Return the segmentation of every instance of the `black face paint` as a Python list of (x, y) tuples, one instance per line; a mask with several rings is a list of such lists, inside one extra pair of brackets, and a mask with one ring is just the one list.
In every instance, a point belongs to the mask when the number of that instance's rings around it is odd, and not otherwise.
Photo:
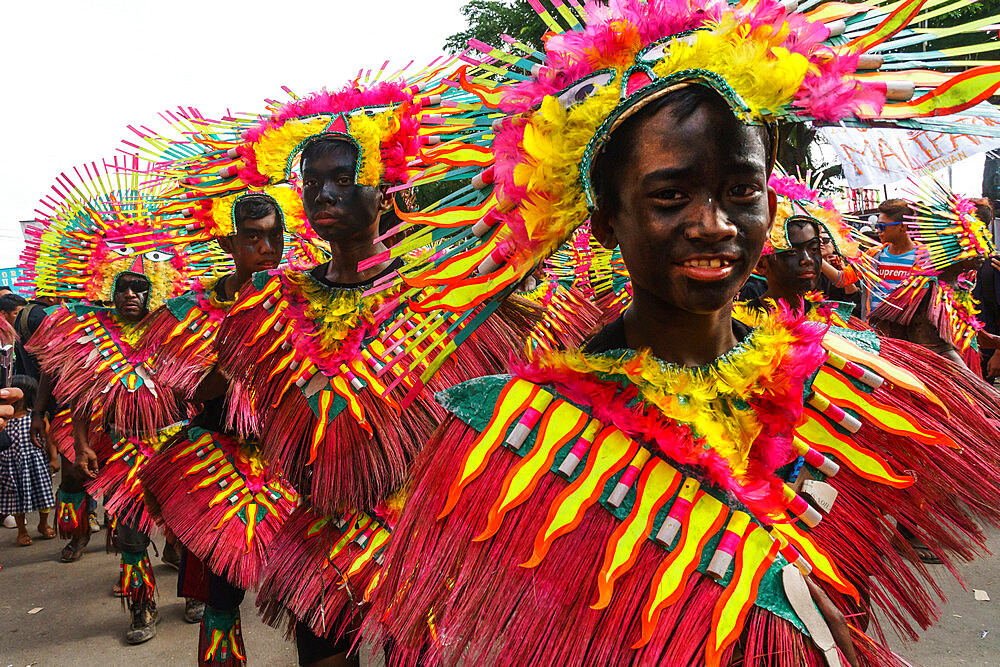
[(768, 262), (767, 282), (772, 290), (787, 293), (805, 294), (817, 287), (822, 259), (820, 239), (815, 224), (797, 225), (788, 225), (788, 239), (791, 246), (789, 250), (778, 251), (769, 257)]
[(381, 202), (381, 191), (376, 187), (359, 185), (355, 181), (355, 170), (358, 157), (356, 148), (345, 140), (331, 143), (302, 163), (302, 194), (303, 208), (310, 225), (322, 239), (335, 243), (369, 232), (377, 221)]

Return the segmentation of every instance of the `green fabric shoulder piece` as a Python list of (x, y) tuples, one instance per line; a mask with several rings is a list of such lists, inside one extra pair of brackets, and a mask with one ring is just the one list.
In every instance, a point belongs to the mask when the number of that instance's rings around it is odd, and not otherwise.
[(272, 276), (267, 270), (253, 274), (251, 281), (256, 290), (261, 290), (270, 280)]
[[(501, 392), (510, 379), (511, 375), (494, 375), (469, 380), (437, 393), (435, 397), (439, 404), (469, 426), (480, 432), (484, 431), (491, 420), (494, 408)], [(761, 579), (755, 604), (792, 623), (800, 632), (807, 634), (804, 626), (790, 605), (784, 592), (781, 570), (788, 562), (779, 554)], [(621, 505), (615, 509), (607, 502), (625, 470), (623, 469), (609, 479), (599, 501), (604, 509), (621, 521), (629, 515), (636, 498), (636, 486), (632, 486)], [(716, 548), (725, 530), (721, 530), (708, 541), (701, 555), (701, 561), (697, 569), (702, 575), (706, 572)], [(717, 500), (735, 510), (746, 511), (745, 507), (721, 489), (706, 485), (701, 488)], [(550, 473), (559, 476), (558, 467), (572, 448), (574, 442), (571, 438), (556, 454)], [(673, 505), (672, 500), (663, 506), (656, 516), (650, 535), (656, 535)], [(537, 423), (524, 443), (515, 453), (524, 457), (533, 448), (538, 429)], [(571, 403), (589, 414), (590, 410), (557, 393), (551, 385), (543, 387), (555, 396)], [(727, 574), (719, 583), (724, 586), (730, 582), (735, 570), (735, 559)], [(572, 482), (585, 469), (585, 457), (568, 481)], [(674, 466), (683, 474), (692, 475), (694, 471), (685, 466)]]
[(106, 313), (110, 313), (112, 309), (102, 307), (82, 302), (71, 303), (65, 307), (77, 316), (84, 316), (93, 313), (98, 313), (102, 312)]
[(188, 291), (181, 295), (167, 301), (165, 305), (170, 313), (179, 321), (183, 321), (187, 316), (191, 309), (198, 306), (198, 301), (197, 296), (194, 291)]
[(320, 407), (320, 398), (321, 392), (317, 391), (313, 395), (306, 397), (314, 416), (318, 421), (325, 418), (327, 425), (347, 407), (347, 401), (338, 394), (333, 397), (329, 410), (325, 416), (321, 414)]
[(872, 354), (880, 355), (880, 344), (877, 334), (873, 331), (859, 331), (851, 329), (831, 326), (829, 332), (844, 338)]

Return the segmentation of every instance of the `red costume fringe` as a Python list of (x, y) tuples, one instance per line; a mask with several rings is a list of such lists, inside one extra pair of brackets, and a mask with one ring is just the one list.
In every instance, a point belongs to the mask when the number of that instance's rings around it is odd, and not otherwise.
[(75, 449), (73, 437), (72, 422), (70, 411), (68, 408), (64, 408), (54, 415), (50, 422), (46, 436), (49, 442), (55, 443), (57, 451), (71, 462), (75, 462)]
[[(160, 517), (186, 548), (207, 564), (211, 570), (241, 589), (255, 588), (260, 580), (265, 557), (280, 527), (295, 508), (296, 494), (265, 475), (253, 475), (241, 462), (239, 439), (233, 436), (212, 432), (210, 444), (202, 449), (191, 449), (192, 443), (187, 430), (165, 445), (143, 468), (140, 478), (145, 491), (156, 499)], [(223, 455), (209, 467), (196, 471), (192, 468), (216, 452)], [(251, 518), (250, 511), (258, 522), (248, 534), (247, 523)], [(231, 493), (223, 494), (229, 488)]]
[[(437, 520), (451, 481), (478, 432), (451, 416), (418, 458), (414, 472), (415, 486), (385, 555), (387, 567), (372, 595), (372, 605), (362, 627), (362, 635), (379, 641), (392, 637), (391, 665), (481, 664), (510, 665), (698, 664), (703, 661), (713, 610), (724, 588), (697, 572), (691, 576), (678, 601), (662, 611), (650, 642), (638, 649), (630, 648), (642, 634), (642, 612), (652, 578), (665, 552), (648, 539), (643, 542), (636, 564), (618, 579), (610, 604), (600, 611), (592, 608), (604, 546), (619, 522), (602, 508), (591, 508), (577, 528), (555, 540), (541, 564), (530, 569), (519, 565), (531, 557), (534, 538), (552, 503), (568, 482), (547, 473), (524, 503), (510, 513), (494, 536), (483, 542), (472, 541), (483, 527), (484, 510), (498, 495), (508, 470), (521, 459), (501, 446), (484, 472), (464, 489), (456, 507), (443, 520)], [(721, 663), (732, 663), (737, 646), (751, 663), (793, 667), (824, 664), (805, 637), (791, 625), (761, 608), (751, 608), (740, 642), (725, 649)], [(883, 649), (859, 643), (857, 650), (866, 664), (890, 664)]]
[[(29, 342), (27, 349), (36, 355), (43, 370), (57, 380), (53, 392), (59, 401), (81, 408), (85, 406), (92, 411), (102, 408), (106, 421), (119, 433), (148, 433), (147, 424), (171, 424), (180, 418), (179, 407), (167, 386), (158, 386), (156, 376), (144, 365), (147, 358), (139, 354), (123, 339), (121, 325), (103, 309), (77, 306), (73, 310), (63, 307), (47, 316)], [(110, 357), (106, 360), (99, 352), (91, 336), (99, 337)], [(137, 379), (144, 374), (152, 383), (145, 381), (139, 386)], [(133, 388), (126, 385), (126, 381), (137, 381)]]
[[(172, 304), (164, 305), (151, 314), (147, 319), (140, 345), (139, 354), (152, 357), (158, 382), (180, 396), (189, 397), (216, 362), (215, 338), (218, 328), (233, 303), (219, 301), (215, 291), (218, 279), (211, 279), (200, 283), (196, 288), (176, 299), (190, 306), (183, 323), (171, 308)], [(170, 424), (149, 424), (145, 427), (153, 432)]]
[[(185, 329), (181, 335), (170, 336), (180, 323), (167, 307), (163, 306), (151, 315), (143, 333), (143, 352), (148, 351), (153, 356), (158, 384), (171, 389), (178, 395), (189, 397), (215, 362), (214, 346), (212, 341), (217, 323), (208, 331), (208, 337), (201, 337), (202, 332), (193, 333)], [(169, 424), (149, 424), (152, 429), (162, 428)], [(200, 338), (194, 343), (190, 343), (190, 338)]]
[(119, 521), (123, 521), (148, 535), (156, 523), (147, 508), (143, 496), (143, 490), (140, 484), (140, 472), (155, 451), (155, 445), (133, 438), (116, 439), (114, 442), (110, 436), (102, 431), (92, 432), (91, 445), (102, 464), (96, 479), (87, 484), (87, 490), (92, 496), (104, 495), (104, 508)]
[[(297, 320), (277, 320), (279, 327), (261, 327), (273, 313), (259, 304), (240, 310), (240, 305), (252, 300), (262, 301), (253, 281), (240, 293), (240, 301), (220, 327), (218, 351), (220, 369), (232, 379), (229, 401), (229, 421), (242, 433), (259, 433), (263, 455), (290, 484), (309, 497), (314, 505), (327, 512), (346, 506), (373, 507), (406, 480), (409, 464), (417, 450), (429, 437), (444, 414), (433, 400), (433, 390), (474, 376), (490, 374), (504, 368), (509, 357), (527, 339), (528, 329), (517, 329), (519, 319), (527, 324), (529, 316), (516, 306), (509, 320), (490, 316), (446, 361), (429, 385), (413, 391), (403, 382), (381, 397), (370, 385), (359, 390), (349, 389), (363, 414), (361, 421), (347, 406), (327, 425), (321, 441), (313, 448), (314, 437), (321, 425), (302, 390), (290, 382), (297, 370), (281, 365), (286, 353), (278, 347), (292, 327), (298, 337), (312, 345), (316, 332), (296, 329), (302, 326)], [(367, 364), (361, 357), (364, 331), (360, 326), (329, 356)], [(408, 353), (398, 364), (401, 368), (419, 367)], [(330, 360), (308, 358), (302, 364), (324, 365)], [(270, 299), (288, 298), (280, 290), (290, 288), (283, 283)], [(390, 373), (381, 380), (388, 384), (395, 378)], [(303, 308), (297, 301), (288, 310)], [(283, 278), (275, 275), (267, 285)], [(260, 334), (255, 341), (249, 338), (256, 332)], [(367, 335), (377, 335), (377, 328)]]
[[(257, 597), (257, 605), (265, 622), (276, 626), (284, 620), (287, 611), (308, 625), (317, 636), (340, 638), (346, 631), (357, 626), (361, 619), (360, 606), (365, 598), (367, 590), (380, 566), (373, 555), (357, 571), (347, 576), (353, 562), (364, 554), (371, 541), (370, 536), (363, 546), (353, 538), (331, 557), (334, 547), (345, 541), (345, 532), (352, 527), (350, 522), (338, 529), (333, 518), (324, 519), (307, 505), (297, 509), (282, 527), (269, 552), (265, 575)], [(371, 521), (371, 516), (361, 514), (359, 520), (367, 524)]]

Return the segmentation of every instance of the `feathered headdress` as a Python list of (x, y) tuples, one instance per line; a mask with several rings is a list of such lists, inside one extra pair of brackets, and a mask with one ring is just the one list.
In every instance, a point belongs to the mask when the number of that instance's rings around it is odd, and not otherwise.
[(797, 218), (804, 218), (814, 221), (828, 233), (838, 254), (848, 261), (853, 262), (859, 261), (863, 254), (854, 232), (831, 198), (822, 195), (818, 188), (810, 186), (808, 182), (791, 176), (775, 173), (770, 178), (768, 183), (775, 191), (778, 199), (774, 222), (769, 239), (765, 244), (764, 255), (790, 249), (788, 238), (788, 222)]
[(925, 246), (929, 252), (928, 263), (922, 268), (938, 271), (963, 260), (990, 256), (995, 249), (987, 224), (977, 216), (975, 203), (952, 192), (938, 180), (929, 175), (919, 181), (911, 181), (913, 188), (910, 205), (916, 213), (905, 222), (913, 240)]
[(161, 175), (173, 181), (176, 188), (168, 192), (171, 210), (186, 211), (194, 200), (286, 184), (297, 184), (296, 168), (303, 150), (312, 142), (330, 137), (351, 143), (358, 151), (354, 180), (360, 185), (400, 184), (416, 173), (421, 145), (422, 124), (434, 125), (433, 113), (441, 102), (440, 92), (449, 90), (439, 76), (449, 61), (436, 63), (408, 78), (400, 71), (381, 80), (383, 72), (361, 74), (335, 93), (325, 89), (299, 98), (286, 88), (292, 100), (282, 103), (269, 99), (267, 113), (261, 116), (231, 115), (219, 120), (209, 120), (192, 108), (169, 114), (168, 120), (180, 130), (183, 138), (166, 141), (147, 128), (133, 129), (153, 147)]
[(152, 186), (142, 184), (145, 170), (137, 158), (121, 165), (117, 158), (111, 163), (92, 163), (73, 169), (77, 179), (61, 173), (52, 188), (55, 193), (42, 199), (36, 225), (27, 229), (26, 247), (21, 256), (20, 265), (24, 270), (23, 285), (32, 289), (37, 296), (54, 296), (71, 300), (108, 301), (112, 299), (117, 278), (125, 272), (147, 276), (151, 284), (148, 307), (152, 309), (188, 289), (191, 280), (227, 263), (227, 259), (221, 252), (191, 233), (180, 217), (157, 215), (153, 209), (160, 193)]
[[(885, 9), (866, 3), (808, 3), (808, 11), (798, 12), (794, 1), (748, 0), (730, 6), (725, 0), (617, 0), (610, 3), (558, 4), (562, 24), (534, 3), (551, 30), (542, 55), (508, 37), (506, 51), (472, 41), (496, 75), (508, 77), (503, 85), (481, 79), (458, 82), (479, 96), (494, 121), (493, 164), (474, 179), (470, 188), (447, 199), (436, 212), (441, 222), (433, 237), (440, 250), (431, 257), (432, 268), (414, 266), (402, 278), (411, 284), (440, 283), (442, 292), (424, 303), (425, 308), (465, 309), (517, 283), (539, 260), (557, 249), (588, 216), (596, 204), (591, 178), (591, 166), (613, 130), (630, 115), (675, 87), (694, 83), (715, 89), (744, 123), (811, 122), (863, 125), (877, 121), (909, 126), (917, 122), (936, 129), (969, 131), (931, 117), (958, 111), (981, 101), (1000, 86), (996, 66), (981, 67), (950, 75), (929, 70), (878, 71), (883, 64), (894, 70), (911, 58), (905, 49), (933, 41), (935, 31), (912, 32), (906, 26), (922, 19), (923, 0), (903, 1)], [(969, 67), (976, 61), (946, 61), (949, 66)], [(435, 225), (434, 215), (423, 213), (420, 224)], [(949, 52), (934, 52), (931, 61), (938, 61)], [(978, 50), (994, 49), (996, 44), (984, 44)], [(470, 230), (480, 241), (469, 243)]]

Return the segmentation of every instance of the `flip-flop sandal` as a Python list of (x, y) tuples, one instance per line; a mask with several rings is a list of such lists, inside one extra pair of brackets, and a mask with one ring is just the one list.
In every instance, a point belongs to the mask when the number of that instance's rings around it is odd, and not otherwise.
[(73, 540), (63, 548), (61, 555), (61, 561), (66, 563), (78, 561), (83, 556), (84, 550), (86, 545), (74, 545)]
[(38, 527), (38, 531), (41, 538), (45, 540), (52, 539), (56, 537), (56, 531), (50, 526), (46, 524), (43, 531), (41, 526)]
[(915, 545), (910, 545), (922, 563), (927, 564), (943, 564), (943, 562), (930, 548), (925, 545)]
[(33, 543), (30, 535), (26, 534), (21, 534), (17, 536), (17, 545), (23, 547), (29, 546)]

